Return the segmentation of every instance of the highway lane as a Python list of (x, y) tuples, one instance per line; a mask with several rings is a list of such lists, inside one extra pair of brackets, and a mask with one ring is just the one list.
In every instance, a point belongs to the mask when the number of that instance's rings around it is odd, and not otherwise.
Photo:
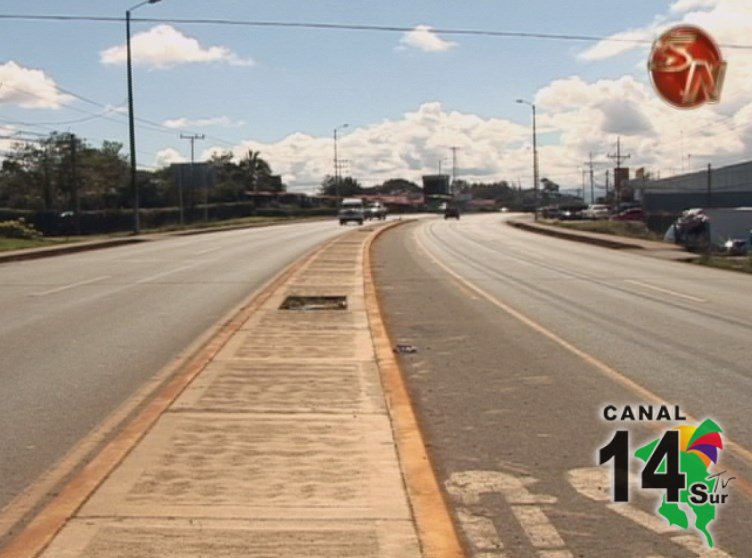
[[(464, 216), (460, 222), (434, 220), (389, 232), (375, 246), (376, 278), (388, 328), (395, 342), (414, 344), (419, 352), (400, 357), (436, 469), (472, 556), (744, 556), (752, 544), (752, 534), (744, 526), (752, 513), (749, 485), (751, 464), (747, 450), (752, 447), (748, 405), (752, 374), (748, 359), (752, 329), (752, 302), (748, 294), (752, 277), (677, 263), (536, 235), (507, 226), (500, 215)], [(646, 403), (646, 389), (699, 419), (709, 417), (718, 421), (738, 447), (721, 450), (721, 469), (733, 468), (747, 486), (732, 483), (731, 499), (711, 528), (721, 547), (710, 554), (696, 531), (671, 528), (654, 514), (656, 502), (633, 485), (630, 505), (618, 507), (610, 503), (610, 466), (597, 467), (597, 453), (619, 427), (631, 430), (633, 451), (675, 423), (630, 424), (606, 422), (600, 417), (604, 404)]]
[(0, 392), (2, 399), (0, 411), (0, 509), (54, 463), (158, 371), (179, 357), (193, 341), (277, 272), (316, 245), (346, 230), (332, 221), (328, 221), (172, 237), (132, 245), (23, 262), (0, 264)]
[(752, 278), (747, 275), (671, 262), (528, 233), (504, 225), (499, 217), (480, 217), (446, 225), (435, 222), (418, 230), (417, 241), (457, 273), (596, 358), (697, 417), (711, 412), (738, 435), (745, 447), (752, 447), (752, 432), (748, 431), (749, 406), (744, 395), (752, 388), (752, 368), (749, 357), (752, 346)]

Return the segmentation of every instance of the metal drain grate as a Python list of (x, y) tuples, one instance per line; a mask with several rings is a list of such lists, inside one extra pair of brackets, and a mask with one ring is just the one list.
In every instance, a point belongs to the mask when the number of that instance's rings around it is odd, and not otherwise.
[(278, 309), (283, 310), (312, 311), (333, 310), (347, 310), (347, 296), (288, 296)]

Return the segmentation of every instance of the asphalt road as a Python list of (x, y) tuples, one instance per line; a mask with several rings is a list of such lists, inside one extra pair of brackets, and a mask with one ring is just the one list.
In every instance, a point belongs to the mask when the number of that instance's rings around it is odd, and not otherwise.
[[(377, 286), (393, 342), (415, 345), (417, 352), (400, 357), (434, 464), (471, 556), (748, 556), (752, 547), (750, 474), (752, 366), (749, 359), (752, 336), (752, 277), (646, 257), (523, 232), (504, 224), (500, 215), (464, 216), (461, 221), (432, 220), (390, 231), (376, 243), (374, 260)], [(738, 478), (728, 485), (729, 499), (710, 528), (717, 546), (711, 554), (698, 531), (673, 528), (655, 514), (660, 491), (639, 490), (638, 460), (634, 460), (630, 504), (611, 503), (611, 464), (597, 467), (598, 452), (620, 428), (629, 430), (631, 451), (658, 437), (677, 422), (615, 423), (602, 419), (603, 406), (648, 403), (652, 393), (696, 419), (713, 418), (723, 427), (726, 446), (721, 452), (718, 470), (733, 470)]]
[(0, 395), (0, 509), (53, 464), (158, 371), (178, 357), (198, 337), (278, 271), (322, 241), (346, 230), (330, 221), (173, 237), (139, 244), (24, 262), (0, 264)]

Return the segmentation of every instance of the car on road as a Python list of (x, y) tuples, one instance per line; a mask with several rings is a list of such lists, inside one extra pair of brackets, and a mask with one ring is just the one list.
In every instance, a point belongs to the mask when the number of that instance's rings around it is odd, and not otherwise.
[(638, 207), (634, 207), (625, 210), (611, 217), (611, 220), (618, 221), (643, 221), (645, 218), (645, 213), (643, 209)]
[(363, 224), (365, 217), (365, 210), (363, 200), (356, 198), (346, 198), (342, 200), (338, 213), (338, 219), (341, 226), (351, 221), (355, 222), (359, 225)]
[(590, 204), (586, 209), (582, 211), (582, 217), (585, 219), (591, 220), (608, 219), (610, 212), (609, 206), (604, 204)]
[(454, 218), (458, 220), (460, 219), (460, 212), (458, 207), (450, 205), (448, 204), (444, 210), (444, 216), (445, 220), (450, 218)]
[(387, 210), (385, 206), (380, 202), (375, 202), (366, 206), (364, 215), (367, 220), (377, 219), (378, 220), (385, 220), (387, 215)]

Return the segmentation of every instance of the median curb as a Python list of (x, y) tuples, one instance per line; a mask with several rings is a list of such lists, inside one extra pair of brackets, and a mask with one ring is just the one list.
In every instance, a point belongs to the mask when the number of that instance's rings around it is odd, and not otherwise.
[(671, 261), (688, 262), (695, 261), (699, 256), (686, 251), (682, 246), (662, 242), (622, 237), (616, 237), (607, 234), (582, 231), (566, 230), (556, 226), (527, 222), (516, 219), (506, 220), (507, 224), (518, 229), (572, 241), (594, 245), (616, 250), (633, 250), (638, 251), (643, 255)]
[[(87, 464), (0, 554), (2, 558), (165, 555), (176, 549), (202, 549), (202, 554), (222, 550), (223, 556), (298, 556), (319, 551), (322, 555), (397, 556), (459, 556), (439, 548), (455, 537), (451, 523), (433, 524), (445, 512), (419, 517), (410, 486), (420, 486), (422, 491), (437, 492), (438, 485), (405, 478), (412, 468), (401, 465), (404, 432), (394, 423), (393, 398), (386, 396), (381, 369), (389, 338), (373, 334), (373, 287), (366, 277), (370, 240), (399, 221), (383, 226), (363, 227), (330, 240), (288, 268), (267, 286), (190, 360), (96, 457)], [(289, 299), (310, 298), (310, 309), (287, 305)], [(424, 473), (433, 474), (424, 457), (416, 453)], [(409, 437), (418, 442), (420, 435), (412, 427)], [(333, 306), (324, 304), (328, 299), (343, 299)], [(434, 493), (434, 502), (441, 502), (442, 495)]]
[(222, 226), (149, 233), (139, 236), (130, 236), (100, 240), (75, 242), (46, 247), (32, 248), (0, 252), (0, 263), (30, 260), (114, 247), (178, 236), (188, 236), (245, 229), (263, 228), (268, 227), (331, 219), (331, 217), (316, 217), (308, 219), (291, 219), (287, 221), (283, 221), (255, 224)]
[(95, 250), (143, 242), (150, 239), (142, 237), (131, 237), (105, 240), (65, 244), (57, 246), (34, 248), (4, 252), (0, 252), (0, 263), (30, 260), (87, 251)]

